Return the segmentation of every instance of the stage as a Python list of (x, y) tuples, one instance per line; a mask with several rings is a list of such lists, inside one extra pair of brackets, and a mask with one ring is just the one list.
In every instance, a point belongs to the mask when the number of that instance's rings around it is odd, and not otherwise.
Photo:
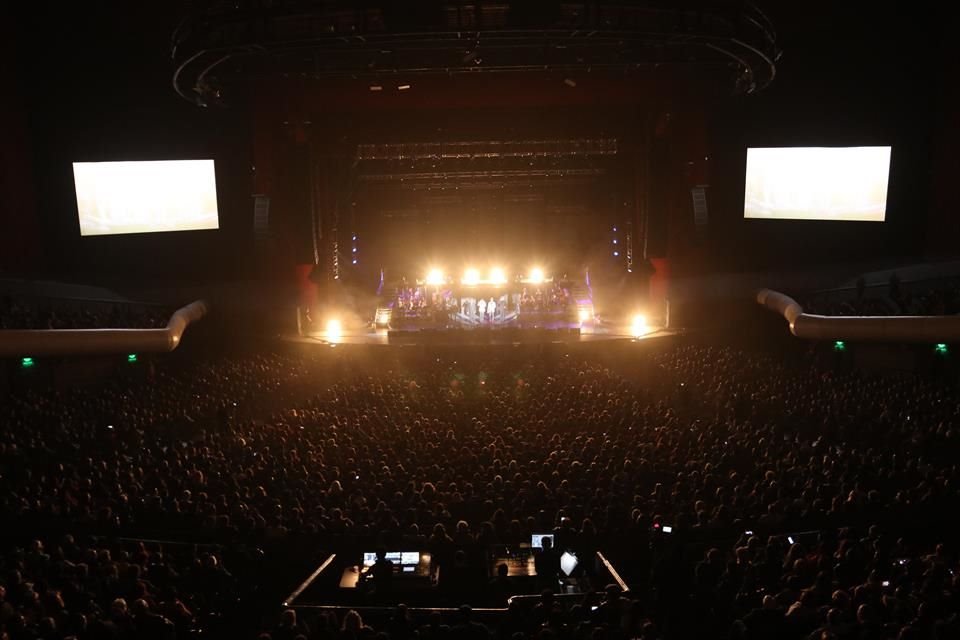
[(635, 333), (630, 325), (593, 324), (558, 321), (533, 327), (437, 328), (433, 327), (377, 328), (357, 328), (343, 327), (337, 336), (324, 331), (305, 332), (301, 335), (288, 334), (281, 337), (288, 342), (322, 346), (349, 345), (411, 346), (420, 345), (475, 345), (479, 344), (502, 345), (537, 344), (573, 344), (650, 341), (678, 336), (682, 334), (681, 330), (652, 326)]

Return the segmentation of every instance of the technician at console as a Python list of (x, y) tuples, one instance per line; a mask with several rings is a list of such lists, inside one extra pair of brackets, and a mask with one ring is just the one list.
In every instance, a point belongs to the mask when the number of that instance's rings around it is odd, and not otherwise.
[(555, 589), (558, 581), (558, 574), (560, 567), (560, 557), (556, 549), (553, 548), (553, 542), (551, 536), (543, 536), (542, 541), (542, 548), (534, 551), (534, 564), (538, 580), (544, 588), (548, 588)]
[(370, 569), (370, 574), (372, 578), (373, 588), (373, 592), (376, 597), (381, 598), (391, 593), (393, 586), (394, 563), (386, 557), (387, 552), (385, 548), (378, 548), (376, 552), (376, 560)]

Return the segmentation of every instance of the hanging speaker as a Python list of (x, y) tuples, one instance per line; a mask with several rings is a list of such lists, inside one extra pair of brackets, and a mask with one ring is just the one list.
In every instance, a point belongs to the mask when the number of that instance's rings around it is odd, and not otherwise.
[(270, 197), (265, 195), (254, 195), (254, 213), (253, 226), (255, 241), (260, 242), (268, 240), (270, 236), (269, 220), (270, 202)]

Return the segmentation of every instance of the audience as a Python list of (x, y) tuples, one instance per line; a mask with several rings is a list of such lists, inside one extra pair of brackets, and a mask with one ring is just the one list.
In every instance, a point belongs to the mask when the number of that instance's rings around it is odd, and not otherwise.
[(873, 316), (908, 315), (955, 315), (960, 313), (960, 282), (952, 280), (913, 284), (908, 290), (897, 278), (892, 276), (888, 285), (882, 288), (867, 289), (862, 280), (858, 281), (856, 291), (843, 294), (812, 296), (803, 303), (806, 312), (823, 315), (850, 315)]
[(162, 328), (166, 326), (174, 310), (158, 306), (140, 305), (117, 303), (112, 304), (87, 302), (80, 300), (46, 300), (42, 302), (4, 297), (0, 301), (0, 330), (94, 329), (99, 328)]
[(371, 360), (337, 351), (313, 356), (260, 355), (157, 368), (147, 379), (18, 393), (0, 402), (0, 519), (5, 525), (0, 583), (0, 630), (10, 638), (182, 637), (244, 612), (245, 591), (260, 579), (242, 557), (224, 567), (222, 553), (194, 550), (174, 560), (164, 546), (121, 542), (122, 537), (164, 536), (168, 539), (263, 548), (269, 559), (282, 548), (332, 548), (351, 540), (381, 548), (405, 541), (427, 548), (457, 576), (470, 574), (474, 546), (521, 541), (534, 532), (554, 530), (556, 543), (586, 556), (599, 549), (614, 560), (632, 587), (625, 595), (616, 586), (572, 606), (547, 592), (535, 607), (521, 602), (493, 620), (462, 609), (456, 618), (420, 618), (403, 609), (364, 621), (357, 612), (306, 619), (291, 610), (264, 628), (271, 638), (445, 638), (455, 634), (525, 638), (935, 638), (956, 637), (960, 581), (950, 519), (958, 505), (957, 420), (960, 409), (949, 385), (913, 377), (840, 373), (813, 361), (791, 362), (732, 348), (686, 344), (602, 361), (571, 356), (490, 354), (471, 365), (396, 351)]

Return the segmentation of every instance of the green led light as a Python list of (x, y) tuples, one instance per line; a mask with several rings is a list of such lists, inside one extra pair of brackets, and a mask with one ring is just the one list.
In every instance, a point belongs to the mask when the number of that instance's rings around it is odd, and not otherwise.
[(843, 351), (847, 348), (844, 341), (837, 340), (834, 344), (834, 350), (837, 351)]
[(944, 354), (944, 355), (948, 353), (948, 348), (947, 344), (943, 343), (939, 343), (935, 345), (935, 349), (936, 353), (940, 354)]
[(28, 368), (34, 366), (35, 363), (32, 357), (23, 357), (21, 361), (21, 364), (23, 368)]
[(134, 354), (128, 354), (127, 359), (128, 363), (133, 363), (137, 362), (138, 356), (137, 358), (137, 354), (133, 353)]

